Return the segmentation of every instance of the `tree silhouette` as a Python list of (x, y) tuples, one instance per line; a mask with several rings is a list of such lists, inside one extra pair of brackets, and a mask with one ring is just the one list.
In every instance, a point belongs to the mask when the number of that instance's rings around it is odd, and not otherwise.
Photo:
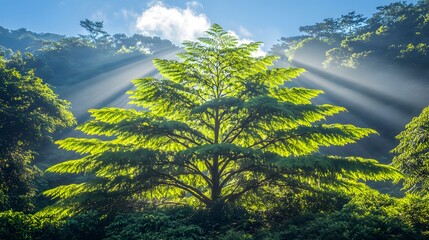
[(97, 45), (101, 38), (104, 38), (110, 35), (105, 31), (103, 29), (103, 21), (97, 22), (92, 21), (88, 19), (86, 19), (81, 21), (80, 22), (80, 26), (84, 28), (89, 33), (89, 37), (92, 42)]

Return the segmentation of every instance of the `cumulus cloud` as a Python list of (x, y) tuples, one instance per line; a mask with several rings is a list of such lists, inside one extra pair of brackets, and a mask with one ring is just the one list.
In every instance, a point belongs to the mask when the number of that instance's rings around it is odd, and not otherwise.
[[(121, 11), (122, 15), (136, 18), (135, 29), (145, 35), (152, 36), (159, 36), (169, 40), (178, 45), (180, 45), (185, 40), (194, 40), (203, 35), (210, 28), (211, 24), (208, 18), (205, 14), (197, 13), (196, 9), (204, 7), (197, 1), (188, 1), (185, 8), (167, 6), (160, 1), (154, 1), (148, 9), (144, 10), (141, 14), (137, 16), (133, 13), (128, 11)], [(239, 29), (239, 34), (233, 31), (228, 31), (237, 38), (239, 44), (254, 42), (249, 39), (252, 35), (247, 29), (241, 26)], [(256, 56), (263, 56), (267, 54), (261, 49), (262, 45), (253, 55)]]
[(239, 29), (240, 36), (241, 35), (245, 37), (251, 37), (252, 35), (247, 29), (242, 26), (240, 26)]
[(200, 2), (196, 1), (190, 1), (186, 3), (187, 7), (190, 8), (195, 8), (199, 7), (202, 8), (203, 6)]
[(176, 44), (180, 44), (185, 40), (194, 40), (203, 34), (211, 25), (208, 17), (204, 14), (198, 14), (194, 9), (199, 6), (202, 6), (197, 2), (189, 2), (185, 8), (171, 7), (165, 5), (161, 2), (158, 1), (141, 13), (141, 15), (137, 17), (136, 24), (136, 29), (146, 35), (153, 36), (159, 36), (163, 38), (168, 39)]

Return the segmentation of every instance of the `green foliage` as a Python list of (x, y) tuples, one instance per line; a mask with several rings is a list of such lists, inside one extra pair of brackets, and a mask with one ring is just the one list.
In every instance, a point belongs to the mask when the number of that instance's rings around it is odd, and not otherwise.
[(403, 198), (397, 200), (397, 204), (392, 208), (390, 210), (391, 215), (395, 217), (400, 218), (407, 226), (411, 228), (418, 233), (427, 238), (429, 238), (429, 196), (421, 196), (413, 194), (408, 194)]
[(100, 74), (107, 70), (142, 58), (148, 55), (168, 49), (173, 49), (174, 45), (169, 40), (164, 40), (158, 37), (152, 37), (136, 34), (129, 36), (122, 34), (109, 35), (103, 28), (102, 22), (94, 22), (86, 19), (80, 22), (89, 34), (69, 37), (53, 34), (40, 34), (29, 31), (25, 29), (11, 30), (0, 27), (0, 56), (13, 60), (16, 52), (29, 52), (33, 54), (31, 58), (27, 57), (25, 60), (25, 72), (20, 72), (23, 74), (29, 70), (34, 69), (36, 75), (44, 79), (44, 81), (56, 86), (69, 84), (74, 81), (81, 81), (97, 74)]
[(18, 52), (16, 51), (25, 52), (36, 53), (38, 49), (42, 48), (45, 42), (58, 41), (65, 36), (49, 33), (36, 33), (28, 30), (24, 28), (22, 28), (15, 30), (7, 29), (0, 26), (0, 55), (4, 51), (6, 57), (9, 57), (9, 52)]
[(331, 18), (324, 19), (323, 22), (320, 22), (313, 25), (301, 26), (298, 30), (305, 34), (301, 36), (280, 39), (278, 44), (274, 45), (271, 51), (281, 56), (286, 55), (288, 60), (296, 62), (299, 65), (303, 63), (316, 66), (325, 61), (326, 56), (331, 49), (336, 48), (341, 41), (346, 36), (352, 36), (356, 35), (364, 24), (365, 18), (360, 14), (356, 14), (354, 11), (335, 19)]
[(105, 41), (109, 35), (106, 31), (103, 30), (103, 21), (99, 22), (95, 22), (88, 19), (87, 19), (80, 21), (80, 26), (84, 28), (89, 34), (88, 36), (84, 36), (82, 37), (87, 37), (96, 45), (102, 44), (102, 41)]
[(225, 235), (220, 236), (219, 240), (250, 240), (254, 238), (249, 234), (239, 231), (230, 230), (226, 232)]
[(306, 34), (312, 37), (328, 38), (331, 37), (339, 31), (339, 23), (338, 21), (333, 19), (334, 18), (328, 18), (323, 20), (323, 22), (319, 23), (314, 24), (316, 25), (306, 26), (301, 26), (299, 29), (300, 32), (304, 32)]
[(426, 107), (418, 117), (413, 118), (411, 122), (406, 125), (405, 130), (400, 133), (396, 138), (400, 141), (397, 147), (395, 147), (391, 152), (398, 154), (393, 159), (393, 165), (397, 167), (406, 176), (404, 187), (412, 191), (417, 190), (427, 193), (429, 189), (429, 114), (429, 107)]
[(291, 224), (285, 226), (286, 230), (276, 231), (272, 234), (280, 239), (298, 239), (302, 240), (307, 239), (379, 239), (424, 239), (423, 236), (415, 232), (410, 228), (399, 218), (391, 215), (391, 208), (395, 206), (395, 200), (389, 197), (372, 193), (367, 193), (357, 196), (340, 211), (329, 214), (309, 216), (306, 218), (298, 218)]
[(10, 61), (6, 61), (0, 58), (0, 137), (0, 177), (0, 210), (6, 210), (11, 209), (19, 211), (28, 211), (32, 209), (31, 199), (35, 194), (36, 189), (35, 182), (35, 178), (42, 173), (30, 163), (34, 155), (34, 151), (37, 147), (46, 142), (52, 140), (53, 133), (58, 129), (68, 127), (75, 123), (74, 118), (68, 108), (70, 104), (66, 101), (59, 99), (52, 89), (39, 78), (35, 76), (32, 70), (26, 72), (25, 63), (18, 54)]
[(304, 69), (288, 68), (270, 68), (277, 56), (252, 57), (252, 53), (258, 49), (261, 43), (237, 44), (237, 39), (214, 24), (205, 37), (200, 38), (198, 42), (184, 42), (186, 52), (179, 54), (181, 61), (155, 59), (154, 63), (162, 75), (163, 79), (147, 78), (134, 80), (137, 90), (130, 91), (132, 103), (147, 110), (108, 108), (90, 111), (93, 118), (77, 128), (88, 135), (97, 135), (101, 138), (71, 138), (59, 141), (60, 148), (84, 154), (83, 158), (69, 161), (50, 167), (48, 171), (58, 173), (85, 173), (91, 177), (86, 182), (62, 186), (46, 191), (45, 195), (60, 199), (60, 204), (72, 203), (77, 210), (89, 207), (105, 212), (121, 210), (127, 204), (123, 202), (133, 202), (136, 207), (147, 204), (166, 204), (170, 202), (202, 206), (217, 210), (226, 204), (234, 204), (244, 196), (257, 196), (259, 191), (280, 187), (289, 189), (300, 188), (341, 188), (351, 190), (360, 186), (359, 180), (383, 180), (400, 178), (400, 174), (391, 167), (379, 164), (375, 160), (320, 155), (319, 149), (323, 147), (347, 145), (376, 132), (373, 130), (347, 125), (325, 123), (326, 118), (344, 112), (344, 108), (326, 104), (313, 106), (311, 100), (323, 92), (316, 90), (283, 87), (283, 83), (300, 75)]
[(106, 224), (97, 212), (91, 211), (83, 213), (74, 217), (61, 220), (56, 219), (40, 214), (25, 214), (21, 212), (5, 211), (7, 212), (0, 212), (0, 239), (17, 240), (22, 240), (26, 239), (33, 240), (47, 240), (51, 239), (70, 240), (83, 240), (102, 239), (104, 236), (104, 228)]
[(43, 218), (33, 215), (29, 214), (25, 214), (21, 212), (6, 211), (4, 212), (0, 212), (0, 239), (17, 240), (39, 240), (56, 239), (60, 239), (61, 234), (58, 223), (53, 222), (49, 219)]
[(32, 227), (32, 219), (28, 216), (21, 212), (15, 212), (9, 211), (5, 212), (0, 212), (0, 239), (14, 239), (31, 240)]
[(139, 213), (135, 214), (119, 215), (111, 224), (106, 227), (106, 240), (120, 240), (124, 239), (131, 240), (136, 240), (140, 239), (149, 240), (167, 239), (190, 240), (205, 239), (202, 228), (196, 225), (189, 224), (186, 220), (180, 219), (180, 215), (178, 216), (171, 213), (168, 215), (161, 211), (152, 211), (154, 212)]
[(44, 45), (39, 51), (37, 56), (38, 60), (42, 62), (43, 66), (37, 69), (38, 73), (50, 82), (56, 85), (63, 85), (73, 81), (81, 80), (96, 74), (100, 74), (116, 66), (140, 59), (148, 55), (162, 51), (166, 49), (172, 49), (174, 46), (167, 40), (163, 40), (157, 37), (149, 37), (138, 34), (129, 37), (125, 35), (117, 34), (111, 36), (95, 36), (95, 40), (91, 40), (91, 37), (70, 37), (64, 38), (59, 41), (51, 42)]
[(335, 19), (333, 18), (327, 18), (322, 21), (324, 22), (317, 23), (313, 25), (305, 26), (300, 26), (299, 31), (304, 33), (310, 37), (320, 39), (335, 39), (343, 36), (347, 34), (351, 35), (355, 34), (358, 29), (363, 25), (366, 18), (364, 18), (362, 14), (357, 14), (354, 10), (345, 15), (341, 15), (341, 17)]
[(363, 26), (366, 19), (362, 14), (358, 14), (357, 15), (355, 11), (352, 11), (347, 14), (340, 17), (338, 21), (342, 32), (348, 35), (352, 35), (356, 33), (361, 26)]
[[(329, 18), (313, 25), (299, 27), (305, 36), (282, 38), (279, 43), (273, 47), (272, 51), (278, 53), (285, 54), (289, 59), (304, 63), (308, 61), (315, 66), (331, 67), (348, 68), (357, 68), (363, 65), (372, 65), (371, 60), (379, 61), (381, 60), (391, 64), (405, 65), (414, 68), (425, 68), (429, 60), (428, 45), (429, 22), (428, 17), (428, 5), (421, 0), (416, 3), (396, 2), (388, 5), (377, 7), (377, 11), (373, 16), (366, 20), (362, 15), (351, 12), (338, 18)], [(321, 46), (323, 42), (330, 43), (326, 46)]]
[[(350, 201), (353, 195), (345, 194), (344, 192), (324, 191), (318, 191), (310, 190), (308, 191), (280, 193), (270, 192), (265, 193), (263, 197), (266, 209), (263, 214), (269, 224), (274, 227), (290, 221), (293, 219), (308, 215), (321, 213), (328, 214), (342, 209), (344, 205)], [(263, 208), (258, 208), (255, 212), (259, 212)]]
[[(350, 37), (343, 40), (340, 48), (343, 53), (337, 56), (333, 55), (327, 57), (338, 58), (343, 62), (340, 66), (347, 67), (359, 65), (364, 63), (364, 59), (366, 60), (374, 58), (385, 61), (413, 67), (423, 67), (427, 64), (428, 58), (428, 52), (426, 46), (428, 42), (427, 33), (428, 26), (425, 20), (428, 10), (427, 5), (422, 2), (414, 4), (408, 4), (404, 2), (397, 2), (389, 5), (378, 7), (378, 11), (369, 19), (367, 25), (362, 27), (359, 35), (355, 37)], [(362, 58), (353, 60), (358, 64), (346, 64), (358, 56)]]
[(103, 239), (105, 231), (104, 229), (106, 222), (103, 218), (97, 211), (90, 211), (80, 214), (76, 216), (67, 218), (64, 220), (60, 221), (58, 225), (59, 225), (58, 229), (60, 232), (61, 239), (70, 240), (84, 240)]
[[(108, 218), (93, 211), (84, 212), (78, 215), (60, 220), (38, 213), (33, 215), (9, 211), (0, 213), (0, 239), (62, 239), (66, 240), (79, 239), (227, 239), (357, 239), (427, 239), (429, 233), (428, 224), (429, 205), (428, 198), (409, 194), (401, 199), (392, 198), (386, 195), (381, 195), (372, 190), (352, 196), (345, 196), (340, 193), (322, 193), (304, 192), (277, 198), (279, 206), (268, 212), (263, 211), (249, 212), (242, 209), (230, 209), (221, 213), (223, 217), (222, 221), (214, 222), (212, 218), (213, 213), (207, 210), (197, 210), (190, 207), (172, 207), (149, 209), (138, 212), (117, 215), (113, 218)], [(323, 205), (333, 205), (328, 201), (338, 201), (337, 206), (329, 207)], [(272, 213), (279, 210), (278, 217), (273, 217)], [(352, 200), (345, 205), (346, 198)], [(270, 204), (269, 198), (266, 204)]]

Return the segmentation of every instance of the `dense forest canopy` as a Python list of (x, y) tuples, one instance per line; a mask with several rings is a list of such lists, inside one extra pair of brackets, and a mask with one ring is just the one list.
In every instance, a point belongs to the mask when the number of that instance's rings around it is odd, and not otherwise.
[[(427, 19), (428, 6), (425, 2), (421, 1), (415, 4), (403, 2), (398, 2), (378, 7), (376, 13), (369, 19), (353, 11), (338, 18), (328, 18), (319, 23), (313, 25), (303, 26), (299, 29), (304, 35), (297, 37), (282, 38), (272, 49), (274, 53), (287, 56), (290, 61), (303, 61), (306, 53), (318, 57), (318, 64), (322, 64), (325, 68), (333, 67), (346, 68), (356, 68), (366, 64), (372, 64), (371, 60), (384, 60), (391, 64), (398, 64), (420, 68), (424, 68), (427, 62), (429, 27)], [(315, 54), (310, 51), (318, 49)]]
[(39, 78), (35, 76), (33, 71), (20, 73), (22, 60), (15, 58), (11, 61), (6, 61), (0, 57), (0, 77), (2, 80), (0, 83), (0, 135), (2, 136), (0, 142), (0, 157), (1, 161), (0, 172), (0, 177), (1, 183), (0, 188), (1, 210), (7, 210), (12, 209), (20, 211), (31, 211), (34, 207), (33, 199), (36, 193), (37, 177), (39, 170), (30, 163), (34, 157), (36, 148), (47, 141), (51, 140), (54, 132), (59, 128), (64, 128), (72, 126), (75, 122), (74, 118), (69, 110), (69, 102), (59, 99), (57, 95)]
[(65, 36), (55, 34), (47, 33), (40, 33), (40, 34), (32, 32), (24, 28), (13, 30), (7, 29), (3, 27), (0, 27), (0, 36), (1, 34), (0, 43), (0, 49), (5, 53), (9, 53), (12, 51), (17, 51), (34, 53), (43, 47), (44, 43), (50, 41), (58, 41)]
[[(254, 56), (262, 42), (244, 43), (234, 35), (215, 24), (197, 41), (185, 41), (181, 49), (164, 39), (142, 35), (111, 34), (105, 30), (103, 21), (82, 20), (78, 22), (85, 34), (73, 36), (33, 32), (24, 28), (16, 30), (0, 28), (0, 239), (290, 239), (429, 239), (428, 155), (429, 151), (429, 88), (428, 82), (429, 6), (426, 0), (414, 3), (398, 2), (378, 7), (371, 17), (353, 11), (298, 28), (302, 35), (281, 38), (266, 56)], [(77, 108), (88, 110), (91, 116), (75, 118), (71, 112)], [(130, 105), (122, 104), (125, 90), (130, 98)]]
[(82, 35), (69, 37), (52, 34), (36, 33), (24, 29), (14, 30), (9, 30), (4, 28), (0, 28), (0, 54), (8, 58), (13, 58), (18, 52), (25, 53), (31, 53), (31, 55), (23, 55), (28, 69), (34, 69), (37, 76), (41, 77), (46, 82), (56, 86), (66, 85), (71, 82), (81, 81), (81, 80), (100, 73), (106, 69), (125, 64), (136, 59), (143, 58), (154, 53), (175, 47), (170, 41), (162, 39), (158, 37), (150, 37), (139, 34), (128, 36), (124, 34), (117, 34), (111, 35), (104, 30), (103, 26), (103, 22), (97, 22), (86, 19), (79, 24), (88, 33)]

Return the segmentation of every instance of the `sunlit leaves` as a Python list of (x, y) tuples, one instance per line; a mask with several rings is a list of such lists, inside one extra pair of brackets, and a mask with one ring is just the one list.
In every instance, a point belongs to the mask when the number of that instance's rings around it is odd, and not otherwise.
[(305, 70), (294, 68), (270, 68), (277, 56), (253, 57), (251, 53), (258, 49), (261, 43), (237, 44), (236, 38), (215, 24), (199, 42), (184, 42), (186, 52), (179, 54), (181, 61), (169, 60), (155, 60), (154, 64), (160, 71), (163, 79), (147, 78), (134, 80), (137, 89), (130, 92), (132, 103), (146, 110), (130, 110), (111, 108), (91, 111), (93, 119), (77, 128), (87, 134), (110, 137), (106, 140), (69, 138), (58, 142), (61, 148), (85, 154), (82, 159), (69, 161), (52, 167), (47, 171), (62, 173), (85, 173), (90, 179), (85, 183), (48, 191), (48, 195), (66, 200), (80, 196), (79, 191), (89, 202), (90, 196), (107, 193), (145, 203), (161, 204), (167, 202), (175, 202), (211, 207), (217, 204), (234, 203), (246, 194), (253, 194), (257, 189), (273, 186), (285, 188), (349, 186), (362, 185), (358, 180), (374, 180), (397, 179), (400, 174), (388, 167), (371, 160), (325, 156), (320, 153), (320, 147), (341, 146), (352, 143), (375, 132), (375, 131), (350, 125), (324, 124), (326, 119), (346, 110), (341, 107), (330, 105), (313, 105), (311, 101), (323, 91), (300, 88), (289, 88), (283, 84), (300, 75)]
[(311, 104), (311, 99), (312, 99), (323, 93), (323, 91), (322, 90), (318, 90), (302, 88), (279, 88), (281, 89), (276, 89), (272, 90), (271, 94), (276, 98), (282, 101), (287, 102), (298, 104)]
[(95, 161), (94, 160), (94, 159), (83, 158), (83, 159), (74, 160), (70, 160), (59, 164), (57, 164), (47, 169), (47, 171), (57, 173), (88, 173), (93, 171), (97, 167), (102, 163)]
[(397, 147), (392, 150), (392, 152), (397, 154), (393, 160), (393, 164), (401, 170), (407, 178), (405, 180), (405, 187), (412, 190), (421, 190), (425, 192), (429, 191), (429, 183), (428, 179), (429, 173), (429, 107), (426, 107), (418, 117), (413, 118), (411, 122), (406, 125), (405, 130), (400, 133), (396, 138), (400, 141)]
[(402, 178), (402, 175), (392, 167), (386, 167), (380, 164), (376, 160), (370, 159), (365, 159), (357, 157), (342, 157), (332, 156), (314, 155), (301, 156), (280, 158), (279, 158), (277, 163), (281, 168), (286, 170), (290, 169), (295, 171), (299, 169), (312, 175), (316, 176), (320, 175), (320, 177), (329, 173), (336, 172), (337, 174), (328, 176), (341, 179), (345, 177), (357, 180), (361, 179), (364, 180), (388, 180), (393, 179), (398, 180)]

